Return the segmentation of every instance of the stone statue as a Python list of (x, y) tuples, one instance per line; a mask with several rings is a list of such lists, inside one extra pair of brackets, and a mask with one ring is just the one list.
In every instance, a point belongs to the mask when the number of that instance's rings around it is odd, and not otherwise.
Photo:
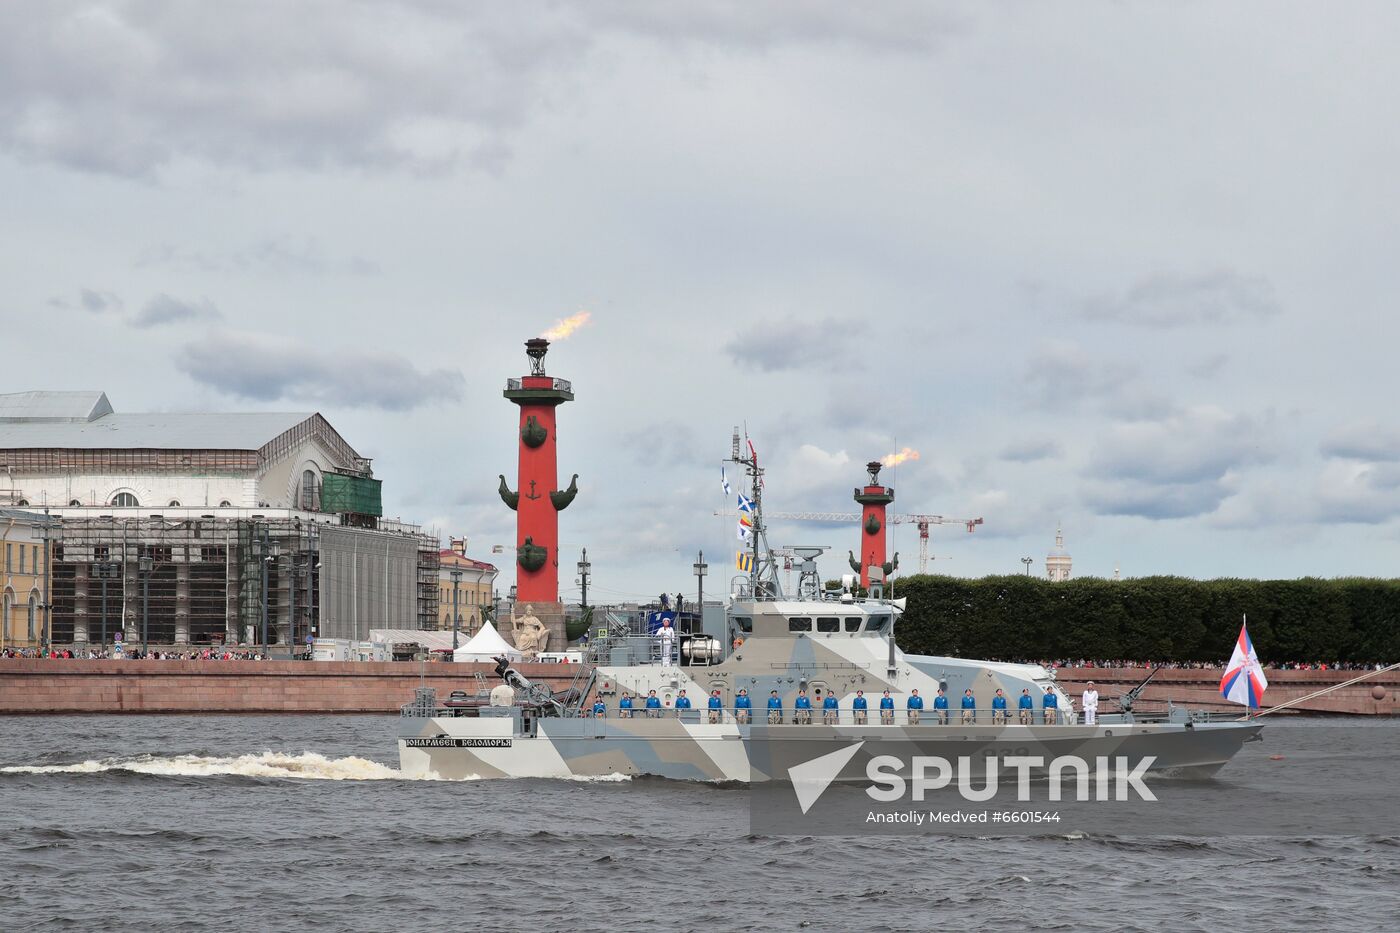
[(512, 612), (511, 621), (515, 646), (526, 658), (532, 660), (546, 650), (550, 633), (547, 627), (532, 613), (517, 618)]

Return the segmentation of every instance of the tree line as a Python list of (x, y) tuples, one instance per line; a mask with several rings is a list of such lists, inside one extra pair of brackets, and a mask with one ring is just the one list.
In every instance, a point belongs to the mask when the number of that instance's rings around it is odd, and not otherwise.
[(1216, 662), (1230, 657), (1243, 617), (1247, 615), (1250, 635), (1260, 659), (1266, 663), (1333, 661), (1375, 662), (1400, 660), (1400, 580), (1367, 578), (1271, 580), (1231, 579), (1197, 580), (1171, 576), (1140, 577), (1115, 581), (1091, 577), (1055, 583), (1022, 574), (968, 579), (936, 575), (916, 575), (896, 580), (894, 595), (909, 600), (896, 632), (900, 648), (910, 653), (1005, 659), (1103, 658), (1185, 662)]

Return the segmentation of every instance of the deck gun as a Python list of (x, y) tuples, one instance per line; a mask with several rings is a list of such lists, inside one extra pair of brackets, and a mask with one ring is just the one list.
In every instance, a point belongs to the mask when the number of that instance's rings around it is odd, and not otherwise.
[(557, 715), (563, 715), (566, 705), (577, 700), (579, 691), (568, 690), (557, 693), (545, 684), (535, 684), (513, 667), (506, 656), (494, 657), (496, 663), (495, 672), (508, 686), (512, 687), (523, 700), (526, 706), (542, 707), (551, 706)]
[(1121, 696), (1117, 700), (1120, 710), (1125, 713), (1131, 712), (1134, 703), (1140, 696), (1147, 685), (1162, 668), (1161, 664), (1152, 669), (1146, 678), (1137, 685)]

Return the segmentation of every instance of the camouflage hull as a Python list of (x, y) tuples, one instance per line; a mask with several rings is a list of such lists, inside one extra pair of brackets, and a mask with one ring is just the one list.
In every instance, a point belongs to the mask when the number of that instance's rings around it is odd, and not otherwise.
[(399, 740), (401, 770), (412, 776), (432, 774), (444, 779), (519, 777), (575, 779), (646, 775), (672, 779), (713, 782), (755, 782), (787, 779), (786, 768), (792, 762), (814, 758), (857, 741), (874, 747), (899, 747), (911, 754), (978, 758), (1007, 755), (1078, 756), (1088, 758), (1126, 756), (1135, 761), (1152, 756), (1151, 773), (1209, 777), (1259, 733), (1263, 726), (1248, 722), (1188, 723), (1102, 723), (1098, 725), (963, 726), (957, 725), (769, 725), (683, 721), (674, 717), (624, 719), (544, 718), (524, 724), (519, 717), (481, 718), (404, 718)]

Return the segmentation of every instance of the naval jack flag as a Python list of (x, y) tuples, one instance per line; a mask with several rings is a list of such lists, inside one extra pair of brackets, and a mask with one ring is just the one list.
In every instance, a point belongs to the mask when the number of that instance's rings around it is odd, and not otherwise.
[(1227, 700), (1253, 708), (1260, 707), (1263, 694), (1268, 685), (1263, 670), (1248, 634), (1246, 622), (1242, 627), (1220, 685), (1220, 691)]

